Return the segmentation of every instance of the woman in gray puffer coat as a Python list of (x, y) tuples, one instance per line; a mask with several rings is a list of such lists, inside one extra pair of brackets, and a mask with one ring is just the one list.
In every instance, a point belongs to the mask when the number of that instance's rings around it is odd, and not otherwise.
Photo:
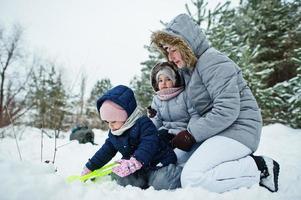
[[(200, 186), (211, 191), (219, 192), (223, 192), (242, 187), (250, 187), (257, 183), (273, 192), (278, 191), (278, 186), (279, 164), (272, 159), (264, 156), (255, 156), (252, 154), (258, 147), (260, 139), (262, 124), (261, 114), (256, 101), (250, 89), (243, 78), (241, 70), (232, 60), (209, 45), (205, 35), (197, 24), (187, 14), (180, 14), (169, 23), (164, 30), (152, 33), (152, 43), (165, 55), (168, 60), (176, 65), (180, 74), (185, 81), (185, 90), (194, 108), (200, 116), (198, 119), (191, 118), (187, 127), (187, 137), (193, 137), (200, 146), (194, 152), (184, 166), (181, 176), (181, 181), (182, 187), (193, 187)], [(164, 180), (164, 176), (160, 177)]]

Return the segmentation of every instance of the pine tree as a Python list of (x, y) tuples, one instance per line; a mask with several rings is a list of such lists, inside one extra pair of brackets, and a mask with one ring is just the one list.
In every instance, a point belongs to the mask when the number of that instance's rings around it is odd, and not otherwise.
[(66, 102), (66, 93), (63, 87), (61, 76), (61, 74), (57, 75), (54, 66), (52, 66), (51, 71), (49, 75), (48, 85), (49, 89), (48, 94), (49, 99), (49, 103), (51, 111), (49, 114), (49, 111), (47, 117), (48, 115), (47, 121), (49, 122), (50, 126), (49, 128), (57, 130), (59, 130), (63, 128), (63, 121), (65, 116), (66, 110), (65, 112)]
[(65, 116), (66, 110), (66, 102), (67, 96), (62, 84), (61, 75), (56, 73), (54, 64), (48, 63), (40, 66), (38, 72), (32, 72), (32, 82), (30, 85), (31, 90), (30, 94), (30, 98), (33, 105), (32, 118), (31, 125), (40, 128), (48, 128), (52, 129), (59, 130), (63, 129), (63, 121)]
[(300, 23), (296, 23), (300, 20), (300, 2), (295, 1), (288, 3), (275, 0), (265, 1), (258, 1), (254, 0), (243, 2), (238, 8), (232, 9), (228, 9), (226, 4), (216, 11), (217, 15), (208, 17), (211, 25), (207, 30), (207, 35), (213, 46), (229, 56), (233, 60), (242, 68), (244, 76), (255, 95), (262, 110), (263, 118), (265, 123), (279, 122), (290, 125), (293, 127), (300, 127), (300, 93), (300, 72), (298, 60), (300, 57), (297, 52), (300, 47)]
[(34, 126), (39, 127), (37, 128), (45, 127), (45, 123), (44, 116), (46, 115), (47, 107), (48, 107), (47, 96), (46, 75), (45, 68), (41, 65), (38, 72), (33, 72), (32, 75), (32, 82), (30, 85), (31, 90), (30, 95), (30, 100), (34, 106), (33, 107), (33, 120), (28, 123), (30, 123)]
[[(301, 14), (300, 1), (293, 1), (287, 2), (279, 0), (271, 0), (263, 1), (251, 0), (241, 4), (240, 11), (244, 22), (245, 32), (244, 37), (248, 46), (251, 50), (249, 54), (249, 66), (251, 69), (248, 74), (252, 83), (252, 91), (254, 92), (262, 111), (263, 118), (265, 123), (279, 122), (288, 124), (294, 127), (301, 127), (300, 118), (297, 114), (293, 119), (292, 114), (297, 108), (293, 107), (289, 101), (295, 94), (296, 90), (294, 89), (298, 84), (298, 69), (300, 65), (293, 59), (298, 57), (297, 52), (301, 45), (300, 28)], [(292, 105), (297, 107), (298, 103)]]
[(233, 8), (230, 8), (230, 0), (225, 3), (215, 8), (208, 18), (208, 22), (209, 20), (211, 25), (207, 30), (206, 33), (209, 40), (212, 46), (217, 49), (221, 52), (225, 54), (239, 65), (243, 64), (244, 50), (248, 48), (244, 43), (242, 38), (239, 36), (240, 28), (239, 18), (236, 17), (238, 11)]

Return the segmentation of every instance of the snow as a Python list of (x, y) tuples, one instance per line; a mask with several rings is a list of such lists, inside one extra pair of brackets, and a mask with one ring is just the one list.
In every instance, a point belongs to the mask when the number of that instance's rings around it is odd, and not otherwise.
[[(43, 155), (41, 163), (41, 130), (34, 128), (22, 126), (8, 127), (0, 129), (0, 135), (6, 135), (0, 141), (0, 175), (1, 179), (0, 190), (0, 200), (20, 199), (42, 200), (70, 199), (74, 200), (97, 199), (123, 199), (128, 200), (137, 198), (146, 200), (165, 199), (179, 200), (186, 199), (192, 200), (197, 199), (221, 199), (226, 200), (245, 199), (287, 199), (294, 200), (301, 199), (301, 129), (292, 129), (280, 124), (274, 124), (264, 127), (262, 137), (259, 148), (255, 155), (264, 154), (277, 160), (280, 164), (281, 169), (280, 174), (279, 191), (276, 193), (272, 193), (262, 187), (255, 185), (250, 188), (243, 188), (220, 194), (209, 192), (201, 188), (187, 188), (170, 191), (164, 190), (156, 191), (152, 188), (144, 190), (130, 186), (124, 187), (118, 185), (107, 176), (99, 180), (95, 183), (89, 181), (85, 183), (76, 182), (70, 183), (66, 183), (66, 177), (73, 175), (80, 174), (82, 168), (88, 159), (99, 149), (100, 145), (84, 144), (80, 144), (76, 141), (69, 141), (69, 133), (61, 133), (60, 139), (57, 139), (57, 150), (54, 165), (44, 163), (45, 160), (53, 161), (54, 149), (54, 138), (47, 137), (44, 133), (43, 142)], [(95, 142), (101, 145), (104, 141), (107, 133), (99, 130), (94, 130), (96, 136)], [(13, 137), (15, 131), (17, 136), (22, 158), (20, 162), (15, 139)], [(54, 133), (50, 130), (45, 130), (50, 136)], [(114, 160), (121, 156), (118, 154)]]

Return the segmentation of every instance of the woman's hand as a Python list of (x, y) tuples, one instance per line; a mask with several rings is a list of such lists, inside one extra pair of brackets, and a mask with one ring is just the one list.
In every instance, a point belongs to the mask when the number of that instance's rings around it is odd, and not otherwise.
[(171, 144), (173, 148), (177, 148), (182, 150), (185, 151), (190, 151), (191, 148), (196, 142), (195, 138), (186, 130), (180, 132), (171, 140)]

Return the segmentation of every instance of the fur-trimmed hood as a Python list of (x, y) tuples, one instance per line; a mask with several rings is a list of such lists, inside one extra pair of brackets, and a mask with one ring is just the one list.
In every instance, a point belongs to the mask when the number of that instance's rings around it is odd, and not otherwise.
[(161, 63), (157, 63), (152, 69), (150, 74), (151, 84), (155, 92), (159, 91), (158, 85), (156, 80), (156, 76), (159, 71), (163, 68), (167, 66), (169, 67), (175, 72), (176, 76), (176, 80), (175, 87), (179, 87), (183, 85), (182, 82), (180, 75), (177, 70), (175, 65), (169, 62), (159, 62)]
[(176, 17), (168, 24), (164, 30), (160, 31), (154, 32), (151, 37), (151, 42), (154, 43), (157, 48), (167, 57), (167, 52), (163, 48), (163, 44), (167, 44), (178, 47), (183, 55), (182, 55), (184, 60), (188, 67), (194, 67), (198, 58), (210, 47), (207, 39), (205, 35), (200, 28), (187, 14), (181, 14)]

